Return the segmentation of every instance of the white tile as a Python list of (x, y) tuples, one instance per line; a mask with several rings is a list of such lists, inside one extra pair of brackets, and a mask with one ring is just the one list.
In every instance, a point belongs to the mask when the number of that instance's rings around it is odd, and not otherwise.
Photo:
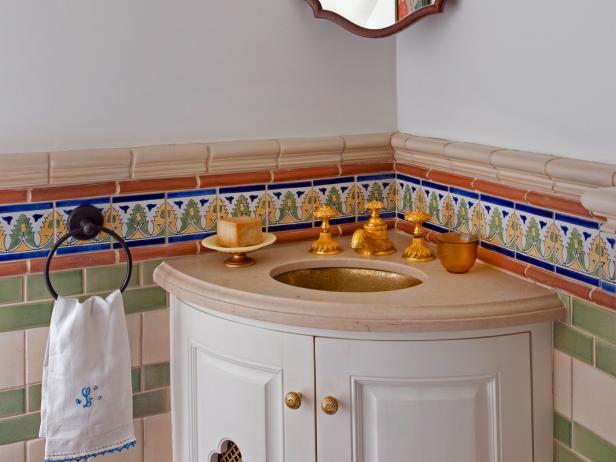
[(573, 386), (572, 417), (574, 421), (582, 425), (608, 441), (612, 444), (616, 444), (616, 401), (616, 378), (609, 375), (587, 364), (574, 359), (572, 371), (573, 377)]
[(141, 321), (142, 317), (141, 313), (126, 316), (129, 341), (131, 356), (131, 366), (141, 366)]
[(0, 461), (5, 462), (25, 462), (25, 444), (22, 442), (12, 444), (0, 446)]
[(171, 431), (171, 414), (167, 413), (144, 418), (144, 435), (145, 443), (144, 462), (172, 462)]
[(94, 462), (143, 462), (143, 453), (144, 449), (143, 438), (143, 428), (141, 419), (138, 419), (133, 422), (134, 424), (135, 435), (137, 442), (135, 447), (118, 452), (96, 457), (88, 460)]
[(143, 364), (150, 364), (170, 361), (170, 355), (169, 315), (169, 309), (162, 310), (148, 311), (143, 313), (143, 333), (142, 360)]
[(30, 329), (26, 331), (26, 370), (27, 376), (26, 378), (27, 384), (38, 383), (42, 381), (42, 373), (45, 350), (49, 331), (49, 327), (42, 327), (40, 328)]
[(572, 398), (571, 393), (571, 363), (572, 359), (570, 356), (560, 352), (561, 351), (554, 350), (554, 379), (553, 383), (554, 389), (554, 403), (555, 411), (571, 420), (571, 402)]
[(45, 438), (39, 438), (37, 439), (31, 440), (26, 443), (27, 451), (27, 462), (42, 462), (44, 458), (45, 444)]
[(8, 388), (20, 387), (24, 385), (25, 374), (24, 331), (8, 332), (0, 333), (0, 390)]

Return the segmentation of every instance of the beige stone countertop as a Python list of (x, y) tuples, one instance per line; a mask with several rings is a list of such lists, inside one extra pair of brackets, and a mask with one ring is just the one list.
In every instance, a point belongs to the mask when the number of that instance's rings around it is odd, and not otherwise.
[[(400, 257), (411, 237), (399, 231), (390, 230), (390, 236), (397, 248), (397, 253), (384, 257), (365, 257), (357, 255), (350, 247), (350, 237), (339, 239), (344, 249), (339, 255), (324, 257), (314, 256), (307, 251), (311, 243), (305, 241), (271, 246), (251, 254), (258, 261), (253, 267), (229, 268), (222, 263), (228, 257), (220, 254), (207, 254), (180, 258), (161, 264), (154, 273), (155, 282), (181, 300), (231, 315), (273, 323), (330, 330), (410, 332), (473, 330), (523, 325), (562, 319), (564, 308), (558, 296), (554, 292), (491, 267), (478, 261), (471, 271), (465, 274), (447, 273), (438, 260), (426, 263), (410, 263)], [(395, 291), (362, 293), (332, 292), (299, 288), (279, 282), (271, 277), (281, 272), (306, 267), (330, 267), (345, 266), (381, 269), (411, 275), (424, 281), (420, 285)]]

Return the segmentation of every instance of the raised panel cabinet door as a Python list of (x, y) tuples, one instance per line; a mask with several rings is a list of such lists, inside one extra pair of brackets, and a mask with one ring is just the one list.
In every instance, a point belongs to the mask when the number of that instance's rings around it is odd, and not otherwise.
[(531, 370), (529, 333), (495, 337), (439, 341), (369, 341), (317, 338), (315, 342), (316, 386), (317, 401), (331, 395), (338, 401), (338, 411), (331, 416), (317, 408), (317, 454), (319, 462), (375, 462), (394, 461), (417, 462), (532, 462)]
[[(219, 453), (224, 452), (229, 441), (233, 441), (240, 450), (243, 461), (281, 462), (286, 461), (315, 462), (313, 375), (313, 337), (290, 334), (240, 324), (205, 313), (173, 298), (171, 311), (172, 351), (172, 400), (174, 460), (185, 462), (217, 462)], [(298, 410), (285, 407), (284, 395), (290, 391), (301, 393), (302, 401)]]

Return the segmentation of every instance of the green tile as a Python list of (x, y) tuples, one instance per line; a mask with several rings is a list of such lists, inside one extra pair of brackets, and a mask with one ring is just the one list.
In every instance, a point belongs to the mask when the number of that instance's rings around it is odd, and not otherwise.
[(565, 318), (564, 322), (568, 323), (566, 324), (571, 324), (571, 302), (572, 298), (570, 295), (563, 293), (558, 293), (558, 295), (565, 309)]
[(167, 306), (166, 292), (162, 288), (156, 287), (128, 290), (124, 294), (124, 304), (126, 313), (130, 314), (138, 312), (164, 308)]
[(573, 439), (574, 443), (573, 449), (578, 453), (589, 459), (593, 462), (612, 462), (616, 461), (616, 447), (575, 422), (573, 426), (574, 435)]
[(12, 416), (24, 413), (25, 405), (25, 395), (23, 387), (22, 388), (0, 392), (0, 417)]
[(594, 335), (602, 338), (612, 343), (616, 343), (616, 313), (594, 306), (577, 299), (573, 299), (573, 317), (572, 321), (574, 325), (589, 332)]
[(554, 449), (554, 462), (585, 462), (577, 456), (571, 451), (560, 444), (556, 443)]
[(554, 435), (555, 439), (563, 443), (569, 447), (571, 447), (571, 422), (566, 418), (557, 413), (554, 413)]
[[(120, 265), (105, 266), (86, 268), (86, 293), (90, 294), (91, 293), (110, 291), (120, 288), (124, 280), (126, 272), (126, 267), (125, 263)], [(135, 264), (128, 287), (134, 287), (138, 285), (139, 274), (137, 266)]]
[(10, 278), (0, 278), (0, 304), (20, 302), (23, 300), (23, 277), (12, 277)]
[[(50, 278), (53, 286), (57, 293), (64, 296), (76, 295), (83, 293), (83, 279), (81, 270), (71, 270), (73, 271), (52, 272)], [(43, 274), (27, 275), (27, 300), (33, 301), (52, 298), (46, 286)]]
[(563, 352), (573, 356), (590, 364), (592, 364), (592, 337), (583, 334), (560, 322), (556, 322), (554, 330), (554, 347)]
[(0, 445), (10, 444), (16, 442), (37, 438), (40, 425), (40, 413), (34, 414), (25, 414), (15, 417), (0, 420)]
[(40, 410), (41, 404), (41, 388), (42, 388), (41, 384), (36, 384), (28, 387), (28, 412)]
[(131, 371), (131, 375), (132, 389), (133, 393), (141, 391), (140, 390), (140, 369), (138, 368), (132, 368)]
[(168, 393), (166, 389), (162, 389), (160, 390), (152, 391), (133, 395), (133, 416), (136, 418), (167, 412), (168, 408), (167, 404), (168, 400)]
[(144, 367), (144, 376), (145, 388), (146, 390), (151, 389), (165, 387), (170, 385), (170, 363), (162, 363), (161, 364), (149, 365)]
[(600, 341), (596, 341), (595, 349), (596, 359), (596, 367), (606, 372), (616, 376), (616, 346)]
[(153, 280), (153, 273), (156, 268), (164, 261), (162, 260), (149, 260), (141, 263), (142, 273), (142, 277), (143, 285), (151, 285), (155, 284)]
[(48, 326), (50, 322), (53, 303), (51, 302), (44, 302), (16, 305), (11, 305), (0, 308), (0, 332), (7, 331), (24, 329), (33, 327)]

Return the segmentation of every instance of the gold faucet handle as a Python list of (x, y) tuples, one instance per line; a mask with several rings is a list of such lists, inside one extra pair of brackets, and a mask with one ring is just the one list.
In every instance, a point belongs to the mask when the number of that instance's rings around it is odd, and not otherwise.
[(374, 200), (375, 201), (371, 201), (366, 204), (366, 208), (372, 212), (371, 215), (374, 219), (380, 217), (380, 210), (384, 208), (385, 206), (383, 202)]
[(405, 220), (415, 225), (414, 229), (413, 234), (416, 237), (422, 236), (423, 232), (423, 224), (431, 219), (431, 215), (419, 210), (416, 210), (411, 212), (407, 212), (404, 217)]
[(329, 206), (320, 206), (314, 213), (314, 217), (322, 220), (321, 231), (318, 239), (313, 242), (310, 251), (318, 255), (333, 255), (339, 253), (342, 249), (339, 243), (334, 240), (330, 233), (330, 228), (329, 219), (338, 216), (338, 212), (333, 208)]
[(323, 205), (325, 206), (322, 206), (318, 207), (314, 214), (315, 218), (323, 220), (328, 220), (331, 218), (338, 216), (338, 212), (336, 210), (329, 206)]

